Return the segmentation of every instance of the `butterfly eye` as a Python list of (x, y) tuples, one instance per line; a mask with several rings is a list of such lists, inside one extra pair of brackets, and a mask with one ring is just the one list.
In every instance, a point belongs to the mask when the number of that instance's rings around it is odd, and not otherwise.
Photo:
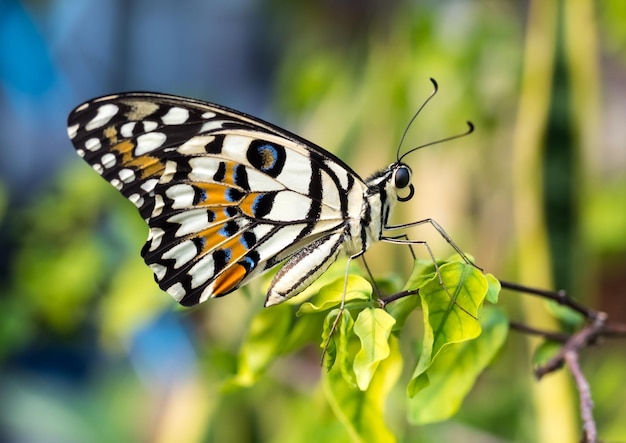
[(411, 172), (408, 166), (402, 165), (395, 170), (393, 178), (394, 182), (395, 189), (403, 189), (409, 186), (409, 194), (404, 197), (397, 195), (398, 201), (405, 202), (409, 200), (413, 197), (414, 193), (414, 188), (410, 181), (411, 176)]
[(407, 187), (410, 183), (411, 174), (409, 168), (405, 166), (401, 166), (395, 171), (394, 178), (394, 184), (396, 188), (401, 189)]

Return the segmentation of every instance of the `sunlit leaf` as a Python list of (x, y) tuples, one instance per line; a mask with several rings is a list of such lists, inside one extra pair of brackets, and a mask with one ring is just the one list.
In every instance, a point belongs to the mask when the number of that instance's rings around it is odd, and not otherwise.
[[(386, 306), (386, 309), (389, 313), (396, 321), (393, 328), (394, 333), (398, 333), (403, 327), (409, 315), (420, 306), (421, 301), (419, 295), (416, 294), (407, 296), (394, 301)], [(414, 268), (403, 290), (417, 290), (435, 275), (435, 268), (433, 262), (429, 260), (423, 260), (419, 259), (414, 262)]]
[(345, 381), (351, 386), (356, 386), (355, 374), (353, 368), (354, 355), (356, 351), (355, 338), (353, 334), (354, 321), (348, 309), (341, 312), (341, 319), (337, 326), (337, 330), (332, 337), (336, 342), (337, 352), (336, 363), (340, 369)]
[(322, 342), (320, 345), (323, 350), (324, 354), (323, 366), (327, 371), (336, 366), (339, 368), (346, 382), (352, 386), (356, 386), (355, 375), (353, 369), (353, 363), (358, 347), (357, 345), (358, 341), (353, 333), (353, 329), (354, 321), (350, 312), (346, 309), (342, 310), (338, 309), (334, 309), (327, 316), (324, 323), (324, 327), (322, 335)]
[(389, 356), (381, 361), (367, 389), (363, 391), (358, 388), (347, 383), (337, 365), (331, 371), (322, 373), (322, 384), (325, 395), (333, 411), (345, 428), (354, 442), (375, 442), (380, 443), (395, 442), (396, 438), (384, 421), (384, 410), (385, 402), (389, 393), (399, 378), (402, 367), (402, 359), (396, 337), (391, 336), (389, 340), (390, 349)]
[(429, 384), (429, 376), (427, 372), (443, 347), (452, 343), (458, 343), (475, 338), (481, 333), (481, 328), (478, 318), (478, 311), (487, 293), (488, 285), (484, 275), (476, 268), (468, 264), (451, 262), (438, 267), (444, 284), (440, 284), (438, 276), (434, 276), (430, 281), (421, 288), (420, 293), (424, 318), (424, 335), (420, 358), (408, 388), (409, 396), (413, 396)]
[(333, 336), (333, 326), (340, 312), (339, 309), (334, 309), (326, 315), (323, 325), (322, 334), (322, 341), (321, 346), (323, 350), (323, 365), (326, 370), (330, 370), (335, 363), (337, 352), (337, 347), (335, 339)]
[(448, 345), (442, 349), (428, 371), (430, 383), (409, 400), (409, 419), (412, 423), (421, 425), (447, 419), (456, 413), (465, 397), (475, 383), (476, 379), (491, 362), (504, 343), (508, 332), (508, 319), (501, 309), (491, 308), (483, 311), (481, 316), (482, 334), (476, 339)]
[(488, 284), (488, 288), (487, 293), (485, 298), (489, 303), (498, 304), (499, 294), (501, 290), (501, 285), (498, 279), (492, 274), (489, 273), (484, 275), (486, 279)]
[(374, 308), (365, 308), (359, 314), (354, 325), (354, 332), (359, 338), (361, 343), (361, 347), (354, 359), (354, 371), (359, 389), (366, 390), (381, 361), (388, 357), (390, 351), (388, 340), (392, 328), (395, 323), (395, 319), (382, 309)]
[(319, 292), (308, 301), (302, 304), (297, 312), (297, 316), (325, 311), (333, 308), (341, 303), (344, 292), (345, 285), (345, 301), (362, 300), (370, 300), (372, 289), (370, 283), (362, 277), (355, 275), (349, 275), (346, 284), (343, 277), (337, 279), (333, 282), (321, 288)]
[[(414, 262), (414, 266), (410, 276), (405, 285), (405, 289), (417, 289), (421, 287), (436, 275), (436, 267), (432, 260), (418, 259)], [(438, 261), (437, 265), (440, 266), (446, 262)]]

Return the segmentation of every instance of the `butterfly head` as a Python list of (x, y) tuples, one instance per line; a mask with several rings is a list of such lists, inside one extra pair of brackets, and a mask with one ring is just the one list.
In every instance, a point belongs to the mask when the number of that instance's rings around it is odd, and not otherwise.
[[(398, 201), (404, 202), (410, 200), (414, 194), (414, 187), (411, 181), (411, 176), (412, 172), (408, 165), (401, 163), (395, 163), (390, 168), (392, 172), (391, 181), (390, 183), (395, 190)], [(405, 189), (408, 188), (408, 195), (404, 196), (400, 196), (400, 191)]]
[(375, 174), (366, 180), (369, 196), (380, 199), (381, 205), (386, 206), (392, 206), (396, 201), (405, 202), (411, 199), (414, 194), (414, 187), (411, 182), (411, 178), (412, 172), (409, 166), (401, 162), (395, 162), (385, 169)]

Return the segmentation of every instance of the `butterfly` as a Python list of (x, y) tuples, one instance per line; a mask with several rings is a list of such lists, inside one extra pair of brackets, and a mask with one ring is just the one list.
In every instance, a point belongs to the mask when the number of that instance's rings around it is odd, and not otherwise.
[(149, 235), (141, 253), (160, 287), (184, 306), (192, 306), (211, 298), (225, 296), (269, 270), (282, 264), (269, 286), (264, 306), (278, 304), (300, 293), (322, 274), (342, 253), (352, 259), (362, 255), (374, 242), (421, 243), (386, 234), (391, 231), (429, 222), (462, 254), (437, 223), (430, 219), (392, 227), (388, 222), (396, 203), (409, 201), (414, 195), (410, 167), (401, 161), (406, 153), (386, 168), (364, 180), (345, 163), (326, 150), (292, 133), (252, 116), (218, 105), (194, 99), (151, 92), (130, 92), (95, 98), (75, 108), (68, 117), (68, 134), (78, 154), (137, 208), (149, 227)]

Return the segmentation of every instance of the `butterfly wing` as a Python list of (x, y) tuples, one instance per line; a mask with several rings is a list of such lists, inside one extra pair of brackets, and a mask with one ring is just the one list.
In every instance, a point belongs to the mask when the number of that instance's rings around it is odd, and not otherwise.
[(136, 206), (150, 227), (149, 238), (141, 252), (146, 262), (151, 267), (160, 286), (183, 305), (190, 306), (210, 298), (225, 295), (314, 242), (347, 228), (349, 218), (362, 203), (349, 195), (362, 196), (366, 185), (347, 165), (321, 148), (273, 125), (227, 108), (192, 99), (153, 93), (127, 93), (95, 99), (76, 108), (69, 116), (68, 133), (79, 155)]

